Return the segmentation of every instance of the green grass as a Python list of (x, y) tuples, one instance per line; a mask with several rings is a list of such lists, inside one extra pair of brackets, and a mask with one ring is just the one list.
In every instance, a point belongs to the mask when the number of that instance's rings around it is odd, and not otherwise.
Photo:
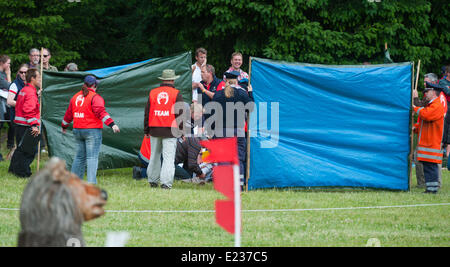
[[(369, 238), (378, 238), (383, 246), (450, 246), (450, 206), (419, 207), (348, 210), (264, 212), (243, 212), (242, 246), (260, 247), (269, 246), (365, 246)], [(126, 246), (156, 246), (160, 247), (173, 246), (191, 247), (204, 246), (234, 246), (234, 237), (226, 232), (215, 223), (215, 216), (213, 212), (203, 213), (119, 213), (107, 212), (103, 217), (84, 223), (83, 232), (88, 246), (104, 246), (107, 233), (113, 231), (127, 231), (131, 236)], [(437, 195), (422, 194), (424, 189), (414, 188), (409, 192), (360, 189), (350, 190), (346, 189), (296, 190), (268, 190), (250, 191), (242, 195), (243, 210), (277, 209), (297, 209), (343, 207), (357, 207), (403, 205), (450, 202), (450, 172), (444, 169), (443, 186)], [(131, 168), (122, 169), (98, 171), (99, 186), (108, 191), (109, 198), (106, 210), (214, 210), (214, 201), (223, 197), (214, 190), (212, 185), (198, 186), (176, 181), (171, 191), (149, 187), (146, 181), (136, 181), (131, 178)], [(0, 162), (0, 208), (19, 208), (21, 195), (27, 180), (17, 178), (7, 173), (9, 162)], [(16, 246), (19, 227), (18, 211), (0, 211), (0, 246)], [(34, 171), (36, 160), (33, 165)]]

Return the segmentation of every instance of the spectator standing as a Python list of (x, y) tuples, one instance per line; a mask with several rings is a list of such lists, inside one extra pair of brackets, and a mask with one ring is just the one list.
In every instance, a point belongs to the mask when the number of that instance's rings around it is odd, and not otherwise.
[[(243, 187), (245, 183), (244, 176), (246, 157), (246, 143), (244, 126), (245, 128), (245, 113), (253, 111), (253, 101), (254, 103), (251, 84), (248, 85), (248, 92), (239, 86), (237, 79), (239, 75), (239, 72), (235, 71), (225, 73), (227, 83), (224, 90), (219, 91), (214, 95), (213, 100), (221, 105), (223, 116), (222, 121), (223, 129), (218, 129), (216, 126), (215, 133), (216, 137), (237, 137), (237, 147), (239, 160), (241, 187)], [(232, 111), (226, 109), (231, 107), (235, 109)], [(241, 109), (237, 103), (243, 104)], [(250, 103), (250, 106), (246, 105)]]
[(442, 76), (440, 80), (445, 79), (447, 75), (446, 74), (446, 70), (447, 66), (442, 66), (441, 69), (441, 76)]
[[(10, 114), (9, 110), (7, 106), (7, 100), (8, 90), (11, 83), (11, 71), (10, 67), (11, 61), (8, 55), (0, 55), (0, 88), (1, 92), (0, 103), (0, 120), (2, 120), (0, 123), (0, 129), (2, 129), (5, 121), (10, 120)], [(11, 122), (8, 122), (9, 126), (8, 131), (8, 141), (7, 141), (9, 150), (13, 146), (14, 142), (14, 134)], [(0, 152), (0, 161), (2, 161), (3, 157)]]
[(70, 72), (74, 71), (78, 71), (78, 67), (77, 64), (73, 63), (68, 63), (65, 68), (64, 71), (68, 71)]
[(10, 67), (11, 61), (9, 56), (5, 55), (1, 55), (0, 58), (0, 87), (1, 89), (8, 88), (11, 82), (11, 71)]
[[(423, 169), (423, 163), (417, 160), (417, 147), (414, 156), (416, 169), (417, 187), (425, 187), (425, 179)], [(438, 79), (437, 75), (433, 73), (429, 73), (424, 75), (424, 88), (431, 87), (434, 85), (437, 85)], [(444, 143), (446, 128), (445, 122), (447, 119), (447, 104), (446, 95), (443, 91), (437, 90), (439, 93), (439, 99), (444, 107), (443, 109), (445, 118), (444, 121), (444, 130), (443, 141)], [(428, 103), (427, 99), (419, 100), (417, 91), (413, 92), (414, 101), (414, 105), (420, 107), (425, 107)], [(442, 178), (442, 163), (438, 164), (439, 174), (438, 179), (440, 187)], [(417, 123), (414, 125), (415, 129), (418, 129), (421, 121), (419, 117)], [(418, 130), (414, 131), (418, 134)]]
[[(225, 72), (230, 72), (235, 71), (239, 72), (239, 74), (237, 78), (238, 82), (244, 79), (249, 79), (249, 75), (244, 71), (241, 68), (241, 67), (243, 63), (243, 58), (242, 54), (238, 52), (234, 52), (231, 57), (231, 67)], [(224, 74), (223, 80), (226, 80), (226, 78)]]
[[(11, 126), (14, 133), (15, 125), (14, 121), (15, 115), (15, 111), (16, 101), (19, 93), (25, 85), (26, 79), (26, 73), (28, 70), (28, 65), (26, 64), (22, 64), (19, 68), (18, 72), (17, 73), (16, 78), (11, 84), (9, 88), (7, 99), (7, 103), (9, 112), (9, 117), (12, 122)], [(16, 139), (15, 143), (17, 147), (19, 140)], [(7, 147), (10, 149), (13, 147)]]
[[(54, 66), (50, 65), (51, 53), (49, 49), (47, 48), (43, 48), (43, 57), (42, 55), (43, 60), (42, 65), (43, 65), (43, 69), (49, 71), (58, 71), (58, 69)], [(38, 64), (38, 69), (40, 72), (40, 64)]]
[[(42, 65), (44, 70), (49, 71), (58, 71), (58, 69), (54, 66), (50, 65), (51, 53), (49, 49), (47, 48), (43, 48), (42, 51), (43, 52), (42, 59)], [(47, 144), (46, 135), (46, 133), (45, 126), (42, 130), (43, 134), (41, 137), (41, 152), (45, 153), (46, 152), (45, 148)], [(37, 68), (40, 72), (40, 64), (38, 64)]]
[[(450, 111), (448, 108), (447, 110), (447, 114), (445, 118), (444, 125), (443, 143), (446, 149), (447, 165), (447, 169), (450, 170), (450, 165), (449, 167), (448, 159), (450, 151)], [(450, 75), (449, 77), (450, 71), (450, 65), (449, 65), (445, 67), (444, 77), (438, 82), (439, 86), (442, 87), (442, 91), (446, 94), (447, 104), (450, 100)]]
[(204, 129), (202, 117), (203, 117), (203, 106), (197, 103), (192, 103), (190, 106), (190, 121), (186, 122), (187, 124), (185, 130), (190, 128), (190, 134), (197, 137), (205, 135), (204, 134)]
[(203, 48), (198, 48), (195, 53), (195, 57), (196, 61), (192, 66), (192, 101), (194, 102), (198, 101), (198, 90), (197, 92), (198, 84), (196, 84), (202, 81), (201, 71), (201, 68), (206, 65), (207, 59), (207, 50)]
[(442, 156), (443, 154), (441, 148), (442, 136), (444, 120), (444, 105), (441, 103), (438, 92), (432, 86), (427, 86), (424, 91), (425, 100), (429, 103), (424, 107), (413, 106), (414, 110), (418, 115), (420, 122), (418, 130), (419, 135), (417, 151), (417, 160), (422, 161), (426, 185), (426, 191), (423, 193), (437, 193), (439, 186), (438, 180), (439, 172), (438, 164), (442, 162)]
[[(179, 90), (176, 89), (174, 85), (176, 79), (181, 76), (175, 75), (175, 71), (171, 69), (164, 69), (161, 77), (158, 77), (162, 82), (159, 87), (155, 88), (150, 91), (147, 105), (145, 109), (144, 124), (144, 132), (147, 136), (150, 135), (151, 153), (149, 164), (147, 170), (148, 180), (151, 187), (157, 187), (159, 182), (161, 182), (161, 188), (166, 189), (171, 189), (173, 182), (175, 169), (174, 165), (177, 141), (177, 137), (182, 136), (175, 119), (182, 114), (175, 114), (175, 107), (176, 103), (183, 105), (183, 98)], [(163, 158), (163, 163), (161, 167), (161, 153)]]
[(85, 77), (82, 89), (71, 98), (69, 105), (61, 125), (63, 134), (73, 120), (73, 132), (77, 145), (77, 151), (72, 166), (71, 171), (83, 179), (86, 167), (87, 165), (87, 182), (93, 184), (97, 184), (97, 179), (96, 177), (98, 165), (98, 160), (102, 139), (103, 122), (112, 129), (115, 134), (121, 131), (107, 112), (106, 113), (104, 100), (97, 92), (98, 81), (92, 74)]
[(36, 69), (39, 67), (40, 57), (40, 51), (36, 48), (31, 48), (29, 52), (29, 60), (30, 60), (28, 64), (27, 65), (29, 69), (33, 68), (37, 68)]
[[(29, 132), (34, 136), (39, 136), (40, 114), (38, 97), (42, 91), (37, 89), (41, 87), (41, 78), (39, 72), (35, 69), (29, 69), (26, 74), (26, 80), (27, 84), (22, 89), (18, 95), (15, 108), (15, 117), (14, 122), (16, 125), (15, 130), (16, 136), (16, 140), (23, 140), (23, 137)], [(32, 147), (26, 147), (23, 145), (19, 145), (15, 151), (10, 162), (9, 171), (15, 175), (21, 177), (28, 177), (32, 175), (30, 166), (37, 152), (37, 143)]]
[[(225, 82), (215, 76), (215, 69), (212, 65), (206, 64), (208, 65), (203, 66), (201, 71), (202, 81), (197, 84), (199, 96), (201, 95), (201, 102), (198, 103), (204, 106), (210, 101), (211, 101), (214, 95), (218, 91), (223, 90), (225, 86)], [(200, 96), (199, 99), (200, 102)]]

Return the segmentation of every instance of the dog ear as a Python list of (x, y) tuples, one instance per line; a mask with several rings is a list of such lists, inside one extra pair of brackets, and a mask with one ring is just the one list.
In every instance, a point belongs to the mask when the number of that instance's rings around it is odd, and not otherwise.
[(70, 172), (67, 171), (65, 161), (61, 159), (56, 157), (52, 157), (47, 164), (46, 168), (49, 170), (53, 180), (56, 182), (61, 182), (61, 183), (68, 179)]

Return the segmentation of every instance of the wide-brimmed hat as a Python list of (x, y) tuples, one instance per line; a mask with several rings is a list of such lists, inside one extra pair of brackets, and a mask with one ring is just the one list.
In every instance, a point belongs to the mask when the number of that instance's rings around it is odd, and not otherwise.
[(179, 75), (175, 75), (175, 71), (172, 69), (165, 69), (164, 71), (163, 69), (162, 76), (157, 78), (160, 78), (158, 79), (165, 80), (174, 80), (179, 78), (181, 76)]

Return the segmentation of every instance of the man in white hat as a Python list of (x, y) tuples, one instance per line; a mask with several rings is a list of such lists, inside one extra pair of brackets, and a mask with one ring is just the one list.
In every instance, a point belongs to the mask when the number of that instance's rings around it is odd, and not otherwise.
[[(145, 135), (150, 137), (151, 149), (151, 154), (147, 171), (150, 187), (157, 187), (160, 181), (162, 189), (170, 189), (173, 183), (175, 170), (174, 164), (176, 151), (177, 137), (182, 136), (175, 119), (181, 114), (175, 114), (176, 109), (174, 107), (177, 102), (183, 105), (183, 98), (181, 92), (174, 87), (175, 80), (179, 78), (179, 75), (175, 75), (175, 71), (171, 69), (166, 69), (162, 71), (162, 76), (157, 78), (162, 80), (160, 86), (151, 90), (149, 94), (149, 99), (145, 110), (144, 125), (144, 131)], [(161, 167), (161, 153), (163, 158), (163, 164)]]

